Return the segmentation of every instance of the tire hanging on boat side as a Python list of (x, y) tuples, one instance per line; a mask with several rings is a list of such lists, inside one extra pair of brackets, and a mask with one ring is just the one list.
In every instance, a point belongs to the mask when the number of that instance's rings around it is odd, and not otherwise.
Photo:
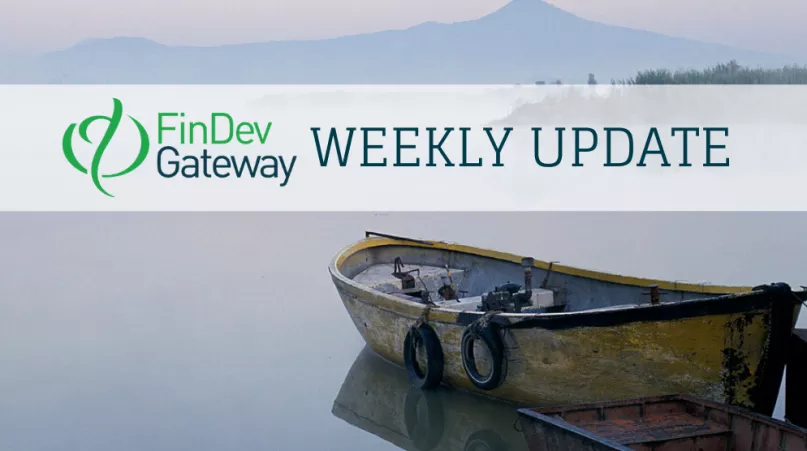
[[(439, 386), (443, 378), (443, 369), (444, 359), (441, 345), (438, 336), (432, 327), (427, 324), (423, 323), (409, 329), (405, 338), (403, 354), (405, 366), (410, 380), (415, 387), (422, 389), (431, 389)], [(426, 369), (421, 369), (417, 359), (417, 351), (421, 344), (422, 344), (426, 352)]]
[[(499, 326), (486, 321), (473, 323), (464, 330), (461, 343), (461, 353), (463, 365), (466, 374), (470, 381), (478, 388), (484, 390), (492, 390), (499, 387), (505, 381), (507, 370), (507, 362), (502, 339), (499, 333)], [(490, 370), (487, 375), (482, 375), (477, 367), (474, 352), (474, 346), (476, 342), (481, 342), (487, 348), (490, 358)]]

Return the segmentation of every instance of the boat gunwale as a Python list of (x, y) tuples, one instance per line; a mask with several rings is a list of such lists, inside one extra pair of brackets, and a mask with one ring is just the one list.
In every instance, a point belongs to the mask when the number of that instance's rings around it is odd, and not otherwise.
[[(553, 272), (597, 280), (603, 282), (646, 288), (651, 285), (657, 285), (662, 290), (667, 290), (720, 295), (750, 292), (753, 287), (749, 286), (737, 286), (701, 284), (696, 284), (620, 275), (616, 274), (551, 263), (535, 259), (533, 266), (538, 269), (549, 270), (550, 266)], [(372, 248), (399, 245), (422, 248), (430, 248), (451, 251), (520, 264), (523, 257), (515, 254), (454, 243), (435, 241), (428, 242), (380, 237), (367, 237), (343, 248), (334, 258), (330, 267), (340, 273), (339, 268), (347, 257), (360, 251)]]
[[(554, 328), (547, 322), (565, 318), (573, 323), (567, 326), (560, 324), (559, 328), (597, 325), (596, 317), (613, 317), (609, 322), (625, 323), (633, 321), (627, 318), (613, 318), (614, 312), (623, 317), (626, 312), (635, 312), (638, 321), (646, 319), (646, 312), (671, 318), (689, 317), (717, 313), (711, 311), (715, 301), (730, 300), (735, 302), (722, 303), (726, 308), (717, 310), (743, 311), (771, 307), (766, 301), (746, 303), (735, 301), (742, 298), (752, 299), (762, 293), (746, 286), (729, 286), (680, 284), (676, 282), (630, 277), (552, 264), (552, 271), (564, 274), (624, 285), (640, 287), (656, 284), (660, 288), (716, 295), (681, 301), (665, 302), (657, 305), (645, 304), (631, 305), (624, 308), (611, 307), (565, 312), (523, 313), (499, 313), (491, 320), (515, 328), (547, 327)], [(367, 237), (343, 248), (333, 258), (329, 266), (329, 271), (334, 279), (356, 293), (373, 296), (373, 306), (416, 320), (427, 306), (388, 294), (359, 283), (343, 274), (340, 268), (346, 259), (362, 250), (388, 246), (401, 246), (436, 249), (457, 252), (519, 264), (522, 258), (518, 255), (451, 243), (411, 241), (402, 239)], [(439, 322), (466, 325), (481, 317), (482, 312), (473, 312), (439, 306), (430, 308), (429, 320)], [(594, 324), (576, 324), (582, 315), (595, 319)], [(549, 269), (549, 263), (535, 260), (534, 267), (541, 269)], [(686, 310), (696, 308), (696, 314), (675, 314), (682, 306)], [(701, 312), (701, 306), (706, 307), (707, 312)], [(351, 293), (358, 300), (360, 295)]]

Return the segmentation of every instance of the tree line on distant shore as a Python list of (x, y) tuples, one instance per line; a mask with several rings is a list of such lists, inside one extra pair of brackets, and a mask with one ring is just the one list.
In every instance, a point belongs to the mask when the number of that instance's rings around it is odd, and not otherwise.
[[(668, 69), (652, 69), (639, 71), (635, 77), (611, 82), (612, 84), (627, 85), (707, 85), (711, 84), (724, 85), (736, 84), (745, 85), (774, 85), (807, 84), (807, 67), (792, 65), (774, 69), (744, 67), (733, 60), (727, 63), (721, 63), (709, 68), (701, 70), (692, 69), (672, 71)], [(588, 74), (588, 84), (592, 85), (597, 84), (594, 74)], [(535, 84), (545, 84), (543, 81)], [(562, 84), (558, 80), (555, 84)]]
[(787, 66), (775, 69), (753, 68), (742, 66), (733, 60), (728, 63), (722, 63), (703, 70), (681, 70), (673, 71), (662, 69), (640, 71), (635, 77), (624, 81), (625, 84), (646, 85), (672, 85), (676, 84), (689, 85), (716, 84), (722, 85), (729, 84), (761, 84), (772, 85), (807, 84), (807, 67), (795, 66)]

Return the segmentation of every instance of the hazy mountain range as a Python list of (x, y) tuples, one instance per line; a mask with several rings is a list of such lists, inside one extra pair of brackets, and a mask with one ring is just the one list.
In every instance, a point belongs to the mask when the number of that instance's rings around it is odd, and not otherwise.
[(745, 65), (776, 66), (802, 62), (786, 56), (738, 49), (603, 24), (583, 19), (539, 0), (514, 0), (502, 8), (477, 20), (448, 24), (428, 22), (406, 29), (311, 41), (281, 41), (213, 47), (168, 46), (140, 38), (96, 39), (85, 41), (71, 48), (34, 57), (0, 59), (0, 82), (13, 83), (334, 83), (530, 83), (540, 80), (551, 82), (560, 79), (567, 83), (585, 82), (590, 71), (602, 82), (634, 75), (637, 70), (652, 68), (700, 68), (734, 59)]

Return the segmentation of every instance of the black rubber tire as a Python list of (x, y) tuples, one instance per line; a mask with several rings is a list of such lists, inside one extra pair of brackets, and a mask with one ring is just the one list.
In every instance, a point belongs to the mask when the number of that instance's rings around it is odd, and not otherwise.
[[(404, 421), (408, 437), (417, 450), (428, 451), (433, 449), (441, 442), (445, 428), (445, 410), (439, 392), (427, 392), (412, 387), (406, 395), (404, 410)], [(422, 400), (425, 402), (426, 412), (425, 418), (421, 417), (422, 410), (418, 408)]]
[[(410, 380), (415, 387), (422, 389), (430, 389), (435, 388), (441, 384), (443, 377), (444, 358), (441, 345), (436, 333), (428, 324), (423, 324), (416, 328), (413, 327), (409, 329), (405, 338), (404, 345), (404, 362)], [(427, 367), (425, 371), (421, 369), (417, 361), (417, 350), (420, 343), (422, 342), (426, 351), (427, 361)]]
[[(502, 340), (498, 326), (490, 323), (483, 327), (473, 326), (466, 328), (463, 334), (461, 345), (461, 353), (463, 365), (466, 374), (470, 381), (478, 388), (484, 390), (492, 390), (497, 388), (505, 381), (507, 370), (507, 363)], [(491, 359), (491, 370), (487, 376), (481, 375), (478, 370), (473, 350), (475, 341), (482, 341), (487, 348)]]

